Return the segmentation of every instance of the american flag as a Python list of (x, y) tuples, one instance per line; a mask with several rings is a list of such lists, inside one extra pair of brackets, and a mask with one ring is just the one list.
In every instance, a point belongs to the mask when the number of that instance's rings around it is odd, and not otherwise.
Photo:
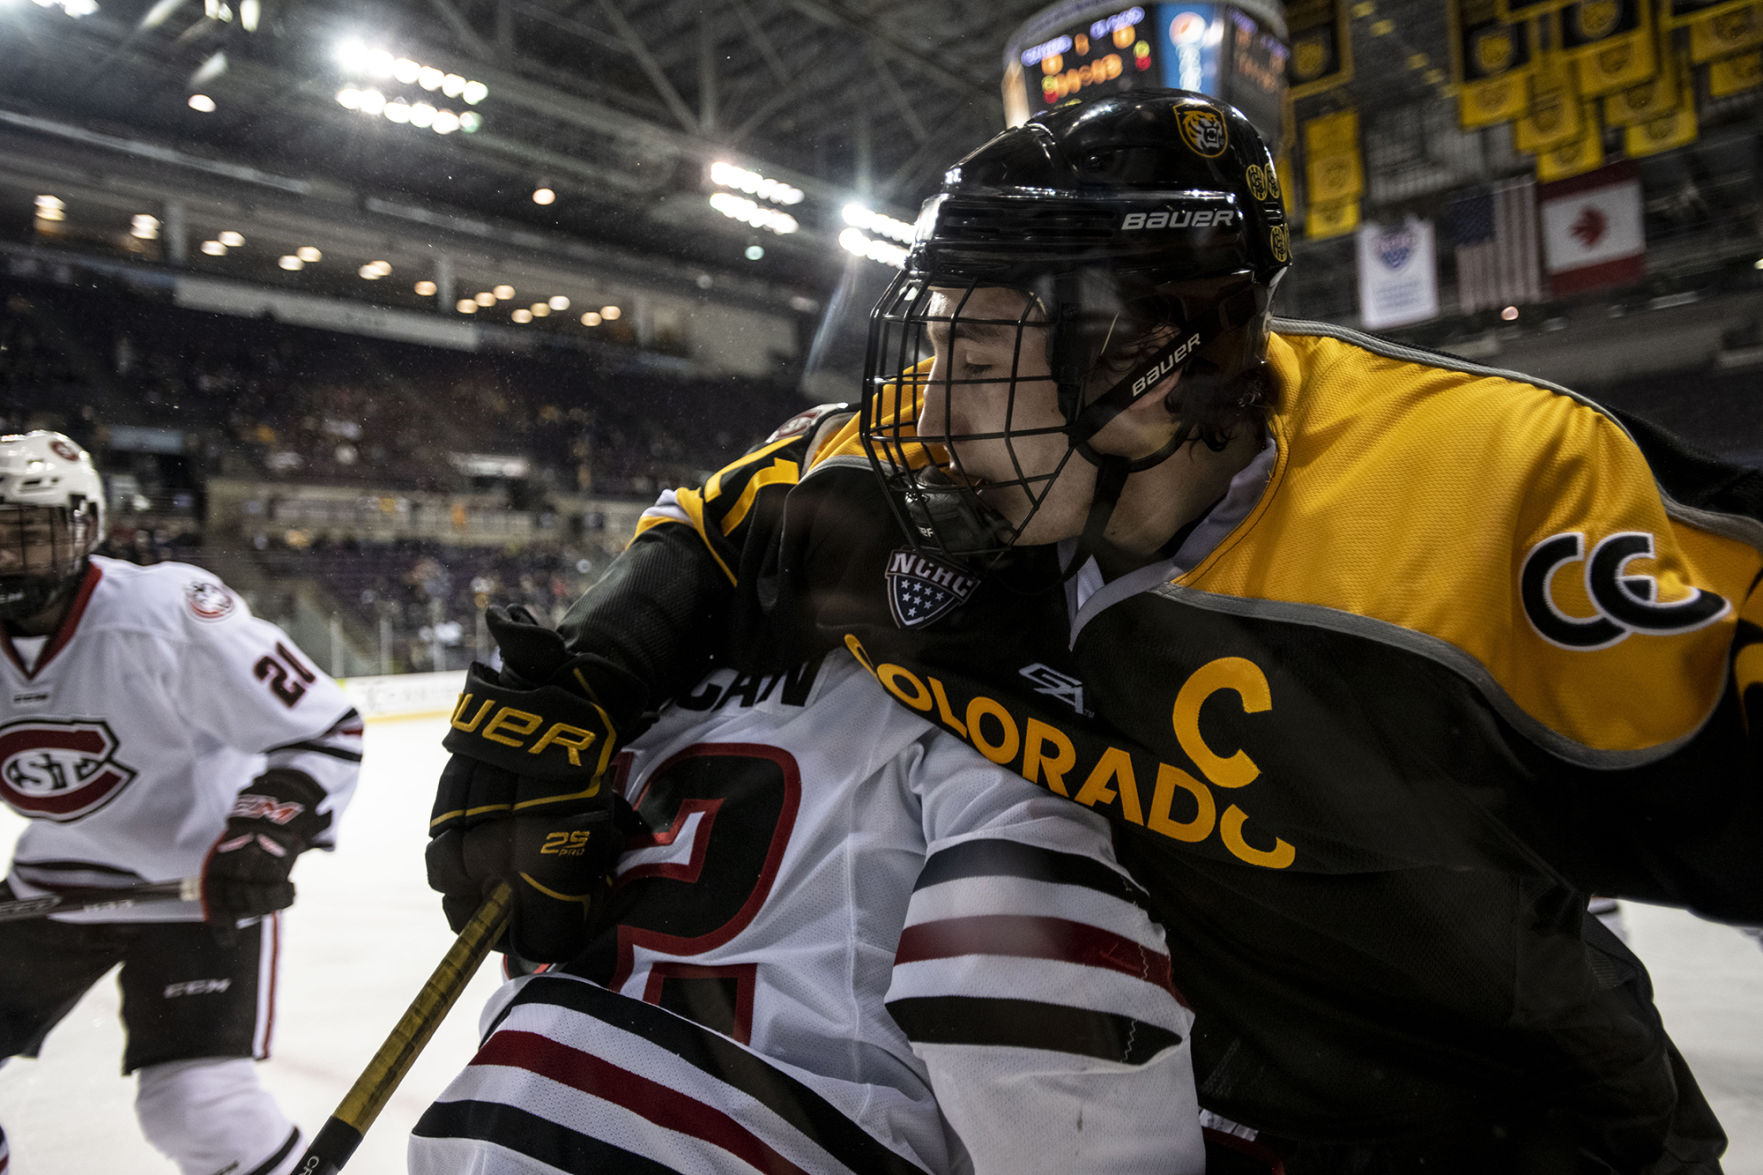
[(1539, 224), (1534, 180), (1518, 178), (1453, 200), (1451, 215), (1455, 234), (1459, 308), (1464, 314), (1542, 300), (1539, 255)]

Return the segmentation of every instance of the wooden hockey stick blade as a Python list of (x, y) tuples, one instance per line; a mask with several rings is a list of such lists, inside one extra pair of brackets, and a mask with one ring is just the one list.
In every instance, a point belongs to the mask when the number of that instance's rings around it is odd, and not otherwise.
[(200, 899), (201, 878), (192, 877), (179, 880), (143, 883), (137, 885), (112, 888), (94, 887), (63, 891), (38, 897), (0, 902), (0, 922), (17, 921), (75, 912), (120, 911), (147, 904), (174, 901), (195, 901)]
[(502, 933), (509, 916), (513, 892), (506, 883), (497, 883), (459, 934), (410, 1005), (332, 1115), (309, 1144), (291, 1175), (332, 1175), (342, 1169), (362, 1141), (365, 1134)]

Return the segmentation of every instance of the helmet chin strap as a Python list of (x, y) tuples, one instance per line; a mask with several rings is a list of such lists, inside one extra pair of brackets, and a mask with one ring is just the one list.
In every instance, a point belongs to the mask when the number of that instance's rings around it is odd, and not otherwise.
[(1081, 535), (1061, 578), (1069, 579), (1089, 557), (1105, 552), (1113, 546), (1104, 535), (1129, 476), (1163, 463), (1195, 438), (1192, 426), (1181, 424), (1167, 442), (1148, 455), (1134, 458), (1100, 452), (1090, 442), (1110, 421), (1177, 372), (1185, 375), (1201, 351), (1220, 334), (1242, 325), (1259, 312), (1263, 298), (1258, 286), (1249, 285), (1218, 301), (1198, 320), (1185, 324), (1137, 370), (1130, 371), (1082, 410), (1067, 430), (1073, 441), (1073, 450), (1096, 468), (1096, 483)]

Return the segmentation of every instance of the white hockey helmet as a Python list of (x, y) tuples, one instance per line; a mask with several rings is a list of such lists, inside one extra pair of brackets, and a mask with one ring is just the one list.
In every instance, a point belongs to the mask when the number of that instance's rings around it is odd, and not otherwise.
[[(0, 550), (0, 619), (22, 619), (42, 613), (84, 576), (88, 558), (105, 534), (102, 481), (89, 454), (62, 433), (38, 429), (29, 433), (0, 436), (0, 520), (14, 524), (0, 529), (11, 551)], [(48, 523), (34, 534), (29, 524), (38, 520)]]

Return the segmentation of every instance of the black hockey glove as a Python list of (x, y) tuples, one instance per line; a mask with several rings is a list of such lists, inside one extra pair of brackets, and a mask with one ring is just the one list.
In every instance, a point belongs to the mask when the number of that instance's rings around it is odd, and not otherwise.
[(331, 816), (317, 812), (326, 794), (308, 774), (287, 768), (270, 768), (236, 797), (223, 831), (209, 851), (203, 865), (201, 893), (205, 919), (218, 927), (230, 928), (241, 919), (256, 917), (290, 906), (296, 891), (289, 875), (296, 858), (331, 824)]
[(579, 954), (593, 931), (623, 843), (619, 797), (606, 773), (618, 734), (558, 633), (536, 624), (524, 609), (490, 608), (486, 619), (505, 661), (501, 672), (474, 663), (443, 745), (453, 754), (441, 775), (431, 822), (427, 861), (429, 884), (443, 895), (443, 908), (455, 932), (463, 927), (494, 880), (507, 880), (515, 892), (506, 948), (533, 961), (557, 962)]

